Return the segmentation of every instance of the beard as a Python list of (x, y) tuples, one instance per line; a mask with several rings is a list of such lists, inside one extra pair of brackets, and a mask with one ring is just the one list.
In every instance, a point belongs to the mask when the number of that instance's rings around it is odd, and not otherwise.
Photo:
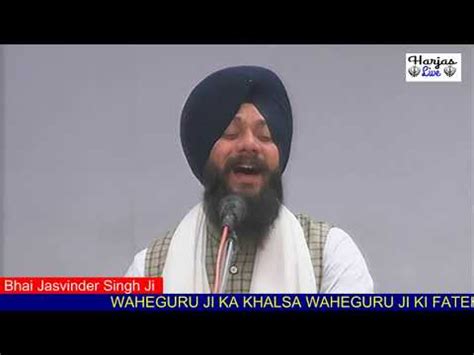
[(249, 157), (239, 157), (229, 158), (222, 172), (210, 159), (206, 164), (203, 175), (204, 187), (204, 209), (209, 222), (220, 231), (222, 222), (219, 216), (219, 206), (222, 199), (227, 196), (232, 194), (240, 196), (246, 202), (246, 213), (242, 221), (235, 226), (235, 231), (238, 237), (239, 242), (244, 243), (250, 243), (262, 246), (274, 222), (279, 215), (280, 207), (283, 201), (283, 192), (281, 176), (279, 169), (273, 171), (269, 169), (267, 165), (256, 157), (251, 157), (250, 160), (253, 165), (257, 167), (258, 171), (262, 174), (264, 182), (259, 191), (255, 193), (234, 192), (229, 186), (226, 179), (234, 168), (243, 162), (249, 162)]

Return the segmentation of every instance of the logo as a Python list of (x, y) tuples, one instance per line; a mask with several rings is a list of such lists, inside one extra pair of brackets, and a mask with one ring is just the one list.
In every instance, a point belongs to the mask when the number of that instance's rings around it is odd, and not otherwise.
[(406, 82), (461, 82), (461, 53), (406, 53)]
[(449, 76), (447, 77), (452, 77), (455, 73), (456, 72), (456, 68), (450, 65), (444, 69), (445, 74)]
[(413, 76), (413, 77), (417, 77), (420, 74), (421, 70), (420, 68), (416, 66), (413, 66), (408, 69), (409, 74)]

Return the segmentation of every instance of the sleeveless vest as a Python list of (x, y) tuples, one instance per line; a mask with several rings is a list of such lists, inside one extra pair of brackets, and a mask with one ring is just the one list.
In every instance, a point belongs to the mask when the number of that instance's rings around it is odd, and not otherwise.
[[(325, 222), (315, 222), (307, 214), (296, 214), (295, 216), (300, 223), (304, 232), (304, 236), (310, 252), (316, 283), (317, 290), (320, 290), (322, 281), (323, 267), (323, 251), (329, 230), (334, 226)], [(174, 228), (166, 233), (164, 237), (154, 239), (147, 250), (145, 260), (145, 277), (160, 277), (162, 274), (171, 240), (176, 228)]]

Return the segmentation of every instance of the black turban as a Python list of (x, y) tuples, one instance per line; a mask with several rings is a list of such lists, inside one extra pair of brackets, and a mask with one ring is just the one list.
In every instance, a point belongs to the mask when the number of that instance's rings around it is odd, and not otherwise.
[(279, 150), (280, 164), (280, 171), (283, 172), (288, 162), (292, 137), (292, 114), (290, 102), (283, 83), (275, 73), (263, 67), (251, 66), (240, 66), (222, 69), (208, 76), (193, 89), (183, 108), (180, 127), (181, 141), (186, 158), (195, 176), (203, 183), (203, 170), (213, 147), (233, 119), (243, 103), (253, 103), (265, 119), (272, 135), (273, 139)]

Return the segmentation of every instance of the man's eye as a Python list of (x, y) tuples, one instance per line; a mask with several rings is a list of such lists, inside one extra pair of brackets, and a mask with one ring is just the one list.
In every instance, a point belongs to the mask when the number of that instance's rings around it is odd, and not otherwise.
[(234, 139), (238, 137), (238, 133), (234, 132), (225, 132), (223, 135), (224, 138), (229, 139)]
[(266, 135), (263, 135), (258, 138), (263, 142), (268, 142), (272, 141), (272, 138), (271, 137)]

